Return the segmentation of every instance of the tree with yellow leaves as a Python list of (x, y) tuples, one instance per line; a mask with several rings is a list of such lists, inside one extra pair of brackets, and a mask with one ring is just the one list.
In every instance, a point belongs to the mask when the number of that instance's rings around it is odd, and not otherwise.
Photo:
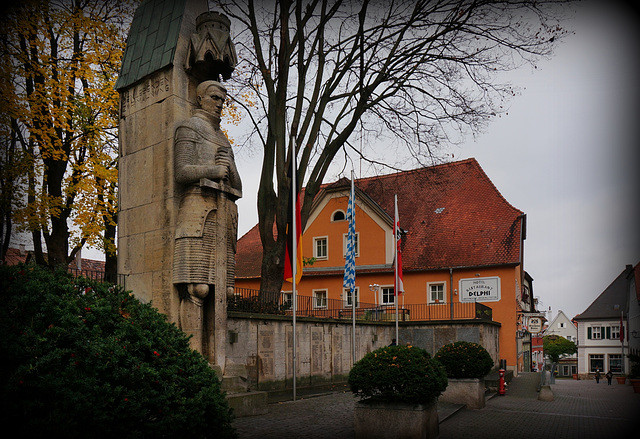
[(3, 113), (0, 123), (2, 210), (3, 248), (14, 223), (17, 229), (31, 232), (37, 263), (48, 266), (67, 265), (84, 245), (102, 248), (107, 255), (107, 271), (115, 271), (115, 251), (114, 242), (117, 206), (117, 146), (118, 94), (114, 89), (126, 40), (127, 29), (137, 1), (53, 0), (32, 0), (13, 7), (0, 19), (3, 32), (0, 43), (0, 97)]

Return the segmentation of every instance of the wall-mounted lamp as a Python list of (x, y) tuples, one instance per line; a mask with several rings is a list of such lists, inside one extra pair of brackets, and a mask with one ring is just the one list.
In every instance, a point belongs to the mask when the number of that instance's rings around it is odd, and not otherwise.
[(457, 295), (458, 295), (458, 293), (457, 289), (454, 289), (454, 294)]
[(631, 333), (632, 337), (634, 338), (638, 338), (638, 332), (637, 330), (633, 330)]

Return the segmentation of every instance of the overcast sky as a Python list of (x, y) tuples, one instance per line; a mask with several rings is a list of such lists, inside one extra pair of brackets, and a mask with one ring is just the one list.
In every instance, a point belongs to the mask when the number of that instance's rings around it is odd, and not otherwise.
[(554, 317), (560, 309), (570, 318), (583, 311), (624, 269), (626, 264), (640, 263), (640, 228), (638, 222), (640, 154), (638, 154), (639, 52), (638, 16), (614, 2), (596, 2), (580, 8), (574, 24), (575, 33), (562, 43), (551, 61), (540, 63), (536, 72), (529, 69), (516, 72), (512, 80), (523, 89), (520, 96), (513, 99), (508, 114), (492, 123), (485, 134), (458, 150), (460, 158), (475, 157), (498, 189), (510, 203), (527, 214), (527, 238), (525, 242), (525, 269), (534, 279), (534, 295), (539, 297), (545, 310), (551, 306)]
[[(498, 189), (511, 204), (527, 214), (528, 232), (525, 244), (525, 269), (534, 279), (534, 293), (541, 301), (541, 310), (551, 307), (553, 316), (561, 309), (570, 318), (583, 311), (624, 269), (626, 264), (640, 263), (640, 244), (638, 220), (640, 154), (636, 153), (640, 72), (638, 68), (638, 17), (616, 2), (595, 2), (580, 6), (572, 26), (576, 32), (559, 45), (553, 59), (541, 61), (536, 70), (527, 67), (511, 73), (509, 78), (521, 91), (510, 103), (508, 114), (494, 120), (483, 134), (459, 147), (450, 148), (455, 160), (475, 157)], [(236, 156), (244, 187), (244, 198), (238, 202), (240, 213), (239, 236), (243, 235), (257, 223), (256, 201), (257, 181), (260, 158), (241, 153)]]
[[(595, 0), (579, 7), (573, 25), (575, 33), (562, 41), (551, 61), (542, 61), (535, 71), (528, 67), (511, 73), (510, 80), (522, 90), (510, 103), (508, 114), (494, 120), (482, 135), (450, 150), (456, 160), (475, 157), (497, 188), (510, 203), (527, 214), (527, 238), (525, 242), (525, 269), (534, 279), (534, 295), (541, 300), (540, 310), (551, 307), (554, 317), (560, 309), (570, 318), (583, 311), (624, 269), (626, 264), (640, 263), (639, 188), (640, 155), (637, 144), (640, 70), (638, 61), (640, 37), (637, 12), (616, 2), (603, 2)], [(256, 197), (261, 159), (260, 154), (239, 150), (235, 158), (243, 181), (244, 196), (239, 202), (239, 237), (257, 223)], [(88, 250), (83, 256), (103, 259), (99, 252)]]

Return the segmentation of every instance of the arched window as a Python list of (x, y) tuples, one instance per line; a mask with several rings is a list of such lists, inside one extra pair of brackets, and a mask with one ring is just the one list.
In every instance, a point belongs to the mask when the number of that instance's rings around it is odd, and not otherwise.
[(334, 212), (332, 217), (332, 221), (344, 221), (345, 219), (345, 214), (343, 211), (339, 210), (338, 210)]

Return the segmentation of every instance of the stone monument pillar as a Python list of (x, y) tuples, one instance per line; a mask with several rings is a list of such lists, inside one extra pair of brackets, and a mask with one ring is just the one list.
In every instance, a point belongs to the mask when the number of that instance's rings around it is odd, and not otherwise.
[(121, 72), (116, 85), (120, 95), (118, 254), (118, 272), (125, 276), (125, 286), (141, 300), (150, 302), (192, 337), (191, 342), (211, 363), (224, 368), (226, 336), (226, 295), (233, 290), (237, 220), (235, 200), (241, 196), (241, 186), (229, 142), (219, 130), (219, 120), (224, 88), (218, 81), (229, 78), (237, 60), (229, 35), (229, 20), (221, 14), (208, 12), (207, 0), (145, 0), (136, 11), (127, 41)]

